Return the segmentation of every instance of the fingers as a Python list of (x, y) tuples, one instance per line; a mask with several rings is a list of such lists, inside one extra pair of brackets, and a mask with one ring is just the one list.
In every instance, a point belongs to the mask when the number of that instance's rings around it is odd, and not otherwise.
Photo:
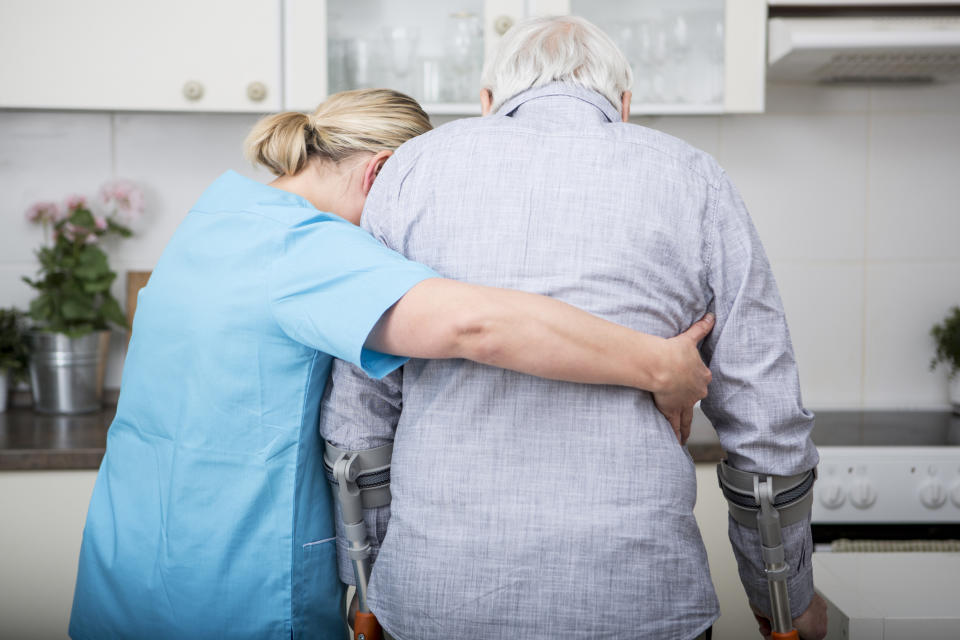
[(681, 417), (679, 413), (671, 413), (666, 416), (672, 428), (675, 435), (680, 443), (683, 444), (684, 440)]
[(713, 313), (706, 313), (701, 319), (696, 322), (686, 331), (681, 335), (690, 339), (695, 343), (700, 343), (712, 330), (715, 324), (715, 317)]
[(690, 435), (693, 415), (693, 408), (690, 407), (682, 410), (679, 422), (680, 424), (679, 434), (680, 444), (685, 445)]

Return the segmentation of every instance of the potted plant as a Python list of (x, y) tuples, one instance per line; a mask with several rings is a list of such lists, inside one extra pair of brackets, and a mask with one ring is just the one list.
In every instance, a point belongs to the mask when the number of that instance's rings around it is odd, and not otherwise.
[(0, 414), (6, 410), (10, 382), (23, 378), (27, 369), (28, 353), (23, 328), (24, 314), (16, 309), (10, 308), (8, 309), (0, 309)]
[(131, 233), (127, 223), (142, 212), (143, 200), (141, 192), (129, 183), (120, 181), (103, 185), (97, 204), (88, 203), (84, 196), (71, 196), (63, 208), (52, 202), (37, 203), (27, 211), (28, 219), (44, 227), (46, 242), (37, 252), (40, 267), (37, 277), (23, 279), (39, 293), (30, 305), (29, 314), (35, 326), (28, 334), (30, 353), (29, 369), (35, 410), (46, 413), (81, 413), (100, 409), (110, 326), (127, 327), (126, 316), (109, 290), (116, 277), (100, 244), (106, 236), (130, 237)]
[(936, 350), (935, 355), (931, 362), (931, 369), (942, 363), (948, 366), (949, 393), (954, 412), (960, 414), (960, 376), (958, 372), (960, 368), (960, 306), (954, 306), (950, 311), (942, 323), (934, 325), (930, 332), (934, 339)]

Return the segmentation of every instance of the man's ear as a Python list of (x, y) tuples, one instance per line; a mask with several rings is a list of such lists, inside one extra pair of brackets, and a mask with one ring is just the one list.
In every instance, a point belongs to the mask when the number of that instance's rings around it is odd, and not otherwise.
[(386, 150), (379, 152), (372, 157), (365, 165), (362, 185), (363, 195), (367, 196), (374, 182), (382, 167), (387, 160), (394, 152)]
[(493, 98), (492, 93), (488, 88), (483, 88), (480, 93), (481, 109), (482, 116), (486, 116), (491, 114)]
[(628, 122), (630, 115), (630, 107), (632, 96), (632, 92), (628, 90), (622, 94), (621, 101), (621, 113), (623, 122)]

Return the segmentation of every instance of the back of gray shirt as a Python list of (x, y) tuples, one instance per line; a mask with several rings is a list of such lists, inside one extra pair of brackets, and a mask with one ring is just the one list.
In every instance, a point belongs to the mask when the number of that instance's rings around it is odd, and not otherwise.
[[(549, 381), (460, 360), (414, 361), (383, 381), (371, 381), (348, 365), (336, 363), (320, 424), (326, 438), (349, 449), (376, 446), (396, 434), (392, 473), (392, 513), (373, 573), (370, 597), (372, 609), (390, 633), (405, 640), (449, 637), (480, 638), (693, 638), (717, 619), (718, 607), (693, 509), (696, 497), (695, 467), (647, 392)], [(670, 136), (620, 121), (616, 109), (596, 92), (554, 83), (513, 97), (494, 116), (453, 122), (403, 145), (383, 169), (368, 199), (362, 224), (386, 245), (452, 279), (549, 295), (631, 328), (664, 337), (677, 335), (711, 309), (718, 323), (702, 349), (715, 378), (703, 406), (735, 467), (789, 475), (814, 467), (818, 457), (808, 437), (813, 417), (802, 408), (794, 359), (778, 292), (752, 223), (730, 180), (709, 156)], [(809, 526), (802, 522), (786, 535), (793, 607), (810, 597)], [(748, 595), (763, 605), (763, 579), (752, 533), (730, 525)]]

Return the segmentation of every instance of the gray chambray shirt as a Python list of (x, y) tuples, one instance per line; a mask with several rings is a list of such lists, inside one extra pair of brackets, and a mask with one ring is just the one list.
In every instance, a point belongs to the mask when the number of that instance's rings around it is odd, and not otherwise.
[[(697, 495), (694, 464), (647, 393), (620, 387), (583, 385), (545, 380), (460, 360), (413, 360), (383, 381), (371, 380), (349, 365), (336, 361), (321, 413), (322, 435), (341, 448), (363, 449), (394, 440), (391, 507), (366, 518), (372, 534), (382, 541), (370, 584), (370, 606), (388, 632), (400, 640), (525, 638), (548, 639), (648, 638), (689, 640), (714, 623), (719, 613), (703, 543), (692, 511)], [(618, 112), (600, 93), (557, 82), (513, 96), (494, 116), (454, 121), (404, 144), (382, 169), (367, 202), (361, 224), (386, 245), (454, 280), (546, 294), (637, 330), (669, 338), (681, 332), (711, 309), (718, 323), (701, 350), (714, 376), (704, 407), (734, 467), (788, 476), (812, 468), (819, 458), (809, 436), (814, 417), (801, 404), (797, 371), (781, 301), (758, 235), (731, 181), (710, 156), (669, 135), (620, 121)], [(797, 615), (812, 598), (810, 524), (801, 522), (785, 530), (791, 599)], [(757, 534), (730, 521), (730, 535), (750, 601), (768, 610)], [(348, 562), (342, 562), (341, 576), (352, 583)]]

